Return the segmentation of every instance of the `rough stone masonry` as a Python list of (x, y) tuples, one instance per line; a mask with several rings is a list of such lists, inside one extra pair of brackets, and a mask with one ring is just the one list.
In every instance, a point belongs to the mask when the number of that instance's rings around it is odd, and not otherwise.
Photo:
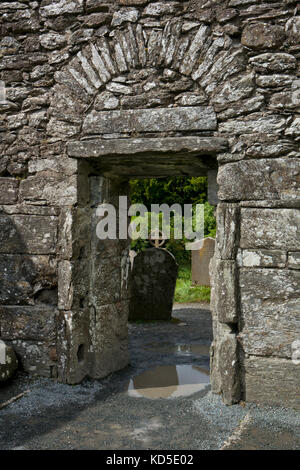
[(128, 193), (128, 178), (174, 175), (201, 175), (218, 168), (219, 202), (217, 209), (218, 230), (215, 256), (211, 267), (213, 283), (212, 300), (214, 339), (211, 350), (212, 388), (229, 404), (243, 400), (300, 407), (300, 365), (292, 358), (300, 337), (299, 278), (300, 274), (299, 199), (300, 83), (300, 3), (294, 0), (222, 0), (157, 1), (139, 0), (21, 0), (0, 2), (0, 79), (6, 88), (6, 100), (0, 103), (0, 243), (0, 338), (14, 348), (23, 368), (30, 373), (56, 378), (67, 383), (77, 383), (85, 377), (99, 378), (128, 365), (127, 324), (130, 290), (127, 240), (99, 241), (95, 235), (97, 205), (103, 201), (117, 204), (118, 196)]

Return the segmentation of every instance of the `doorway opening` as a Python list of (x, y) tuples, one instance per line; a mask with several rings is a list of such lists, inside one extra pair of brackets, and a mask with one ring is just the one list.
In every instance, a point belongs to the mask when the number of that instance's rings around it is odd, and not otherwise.
[[(70, 383), (76, 383), (86, 376), (99, 379), (126, 367), (130, 361), (128, 345), (128, 320), (131, 299), (130, 288), (130, 259), (128, 255), (131, 241), (128, 237), (128, 212), (131, 180), (149, 181), (173, 178), (182, 178), (182, 182), (189, 178), (207, 177), (208, 181), (207, 198), (216, 197), (217, 155), (228, 147), (224, 139), (206, 135), (184, 136), (104, 139), (96, 137), (69, 143), (67, 149), (68, 155), (79, 160), (78, 186), (80, 190), (78, 206), (74, 210), (73, 220), (81, 221), (74, 229), (73, 235), (76, 247), (81, 243), (86, 251), (80, 252), (80, 260), (72, 266), (74, 300), (80, 305), (80, 299), (85, 299), (85, 303), (72, 324), (72, 330), (68, 332), (71, 346), (68, 351), (72, 368), (67, 365), (62, 372), (62, 379)], [(190, 321), (191, 337), (188, 341), (180, 339), (176, 342), (176, 334), (171, 333), (176, 326), (176, 332), (187, 328), (184, 319), (178, 318), (183, 304), (179, 304), (177, 317), (166, 330), (159, 342), (170, 340), (177, 348), (176, 358), (182, 357), (179, 363), (173, 361), (173, 365), (184, 365), (186, 356), (191, 355), (190, 345), (201, 339), (201, 329)], [(99, 207), (109, 205), (116, 223), (112, 227), (113, 237), (99, 237), (97, 230), (100, 222)], [(77, 352), (80, 344), (84, 344), (86, 353), (82, 361), (78, 360)], [(125, 204), (126, 221), (120, 233), (120, 224)], [(137, 365), (137, 371), (143, 372), (150, 367), (143, 367), (141, 360)], [(188, 279), (183, 279), (188, 285), (186, 290), (196, 292)], [(150, 323), (144, 326), (149, 333), (152, 344), (154, 334), (150, 333)], [(211, 320), (208, 308), (204, 317), (209, 318), (209, 328), (211, 333)], [(139, 347), (136, 354), (131, 354), (131, 358), (139, 358)], [(83, 235), (79, 237), (76, 227), (80, 228)], [(185, 276), (189, 278), (190, 266), (186, 270)], [(153, 358), (149, 361), (154, 366), (157, 360)], [(180, 261), (180, 273), (185, 270)], [(209, 357), (205, 361), (209, 372)], [(197, 356), (192, 359), (197, 366)], [(174, 193), (179, 193), (175, 185)], [(61, 285), (63, 289), (63, 275)], [(81, 281), (84, 276), (85, 282)]]
[[(131, 241), (130, 251), (131, 269), (131, 300), (129, 310), (129, 340), (130, 362), (137, 372), (128, 385), (128, 394), (133, 397), (156, 398), (170, 398), (189, 395), (204, 391), (209, 384), (210, 362), (210, 347), (212, 339), (212, 324), (210, 306), (209, 258), (202, 256), (202, 266), (195, 266), (201, 262), (202, 242), (207, 239), (214, 240), (216, 233), (215, 207), (208, 201), (208, 178), (204, 176), (192, 177), (180, 176), (173, 177), (130, 179), (130, 197), (131, 203), (145, 206), (148, 210), (142, 217), (148, 222), (148, 237)], [(163, 203), (171, 207), (178, 203), (181, 207), (187, 204), (192, 205), (194, 216), (197, 203), (204, 206), (204, 239), (191, 249), (186, 249), (188, 241), (183, 233), (183, 238), (177, 239), (175, 235), (175, 213), (170, 213), (170, 233), (164, 233), (161, 213), (156, 227), (151, 224), (151, 207), (156, 204), (162, 207)], [(173, 276), (174, 266), (169, 267), (166, 260), (156, 267), (155, 251), (158, 255), (164, 249), (173, 257), (177, 266), (177, 278), (174, 288), (170, 318), (166, 319), (165, 312), (165, 297), (172, 295), (168, 284)], [(153, 257), (153, 264), (149, 263), (143, 271), (142, 256)], [(146, 314), (144, 303), (153, 307), (153, 311)], [(131, 223), (137, 220), (141, 223), (141, 217), (131, 216)], [(158, 280), (155, 270), (163, 272)], [(201, 280), (208, 278), (205, 285), (201, 285)], [(152, 283), (149, 279), (154, 272), (154, 279)], [(201, 278), (196, 279), (200, 270)], [(162, 290), (160, 284), (165, 286)]]

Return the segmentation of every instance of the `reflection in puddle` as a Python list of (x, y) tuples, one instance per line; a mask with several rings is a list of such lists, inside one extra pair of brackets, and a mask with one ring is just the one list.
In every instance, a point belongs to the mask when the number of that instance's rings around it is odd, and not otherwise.
[(176, 345), (175, 353), (188, 356), (195, 355), (204, 355), (209, 356), (210, 352), (210, 345), (200, 344), (193, 344), (189, 345), (183, 344), (182, 345), (178, 344), (179, 345)]
[(209, 371), (197, 366), (187, 365), (176, 365), (172, 366), (160, 366), (145, 372), (131, 379), (128, 388), (128, 394), (133, 397), (160, 398), (173, 398), (187, 396), (204, 389), (210, 382), (209, 375)]
[(210, 344), (176, 344), (168, 342), (164, 343), (151, 343), (145, 344), (144, 349), (150, 350), (154, 350), (162, 353), (166, 353), (175, 354), (183, 356), (202, 355), (209, 356), (210, 352)]

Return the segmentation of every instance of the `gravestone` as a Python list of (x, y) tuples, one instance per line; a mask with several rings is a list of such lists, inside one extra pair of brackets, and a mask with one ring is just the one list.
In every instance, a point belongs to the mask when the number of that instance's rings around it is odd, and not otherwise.
[(178, 270), (178, 266), (174, 257), (171, 253), (164, 249), (156, 248), (149, 248), (137, 254), (134, 259), (131, 284), (131, 297), (129, 313), (129, 320), (171, 320), (174, 295)]
[(189, 246), (192, 248), (192, 285), (211, 286), (210, 282), (209, 267), (210, 261), (214, 254), (215, 246), (215, 240), (209, 237), (193, 243)]

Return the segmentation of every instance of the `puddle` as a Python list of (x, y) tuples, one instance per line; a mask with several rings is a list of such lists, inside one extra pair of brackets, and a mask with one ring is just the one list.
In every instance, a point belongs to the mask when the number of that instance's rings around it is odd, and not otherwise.
[(128, 394), (132, 397), (144, 397), (153, 399), (162, 398), (173, 398), (187, 396), (202, 390), (210, 383), (209, 371), (197, 366), (187, 365), (172, 365), (170, 366), (160, 366), (149, 370), (140, 375), (137, 376), (130, 380), (128, 388)]
[(151, 343), (145, 344), (144, 349), (150, 350), (154, 350), (162, 353), (166, 353), (175, 354), (183, 356), (191, 356), (193, 355), (198, 356), (202, 355), (209, 356), (210, 354), (210, 344), (175, 344), (167, 342), (165, 343)]
[(209, 356), (210, 354), (210, 345), (200, 344), (192, 344), (188, 345), (184, 344), (181, 345), (179, 344), (174, 346), (174, 353), (186, 356), (197, 355), (202, 355)]

